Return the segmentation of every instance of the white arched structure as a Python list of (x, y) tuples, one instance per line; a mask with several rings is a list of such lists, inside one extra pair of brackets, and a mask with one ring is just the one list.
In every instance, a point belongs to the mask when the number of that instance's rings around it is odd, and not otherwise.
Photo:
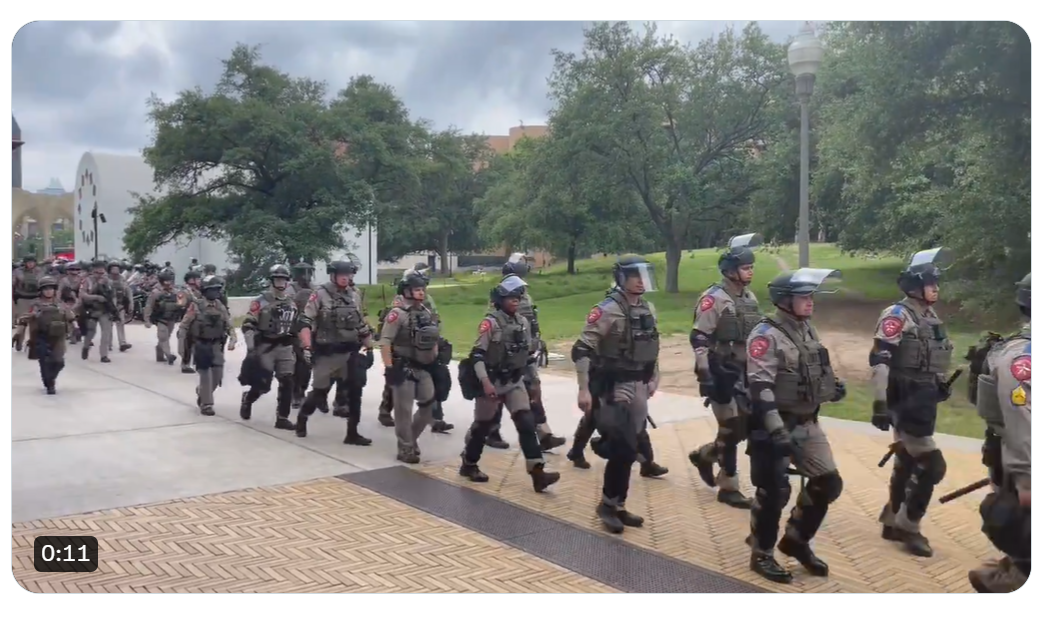
[[(72, 194), (73, 220), (75, 231), (75, 255), (78, 260), (92, 258), (95, 253), (95, 227), (98, 227), (98, 253), (104, 257), (122, 258), (127, 255), (123, 243), (124, 232), (133, 218), (127, 210), (136, 204), (131, 194), (156, 194), (152, 168), (139, 156), (104, 154), (88, 152), (81, 157), (74, 179), (75, 189)], [(183, 240), (162, 246), (148, 258), (155, 263), (171, 262), (180, 277), (192, 258), (197, 258), (200, 264), (215, 264), (220, 272), (230, 266), (226, 243), (203, 239)], [(364, 233), (347, 229), (343, 233), (346, 249), (332, 254), (332, 259), (341, 259), (352, 252), (361, 260), (363, 268), (356, 281), (361, 284), (377, 284), (377, 233), (370, 230)], [(94, 208), (104, 215), (107, 221), (94, 223), (91, 215)], [(325, 277), (325, 263), (317, 263), (316, 278)]]
[(41, 259), (51, 253), (51, 244), (52, 228), (58, 221), (63, 220), (74, 223), (74, 193), (66, 193), (59, 195), (36, 193), (29, 192), (19, 188), (13, 188), (12, 208), (13, 224), (13, 231), (18, 231), (19, 224), (27, 217), (36, 220), (43, 238), (44, 248)]
[[(92, 258), (95, 254), (96, 226), (98, 230), (98, 252), (101, 257), (122, 258), (126, 256), (123, 241), (124, 232), (133, 219), (129, 209), (136, 204), (133, 193), (143, 195), (156, 193), (152, 169), (140, 156), (105, 154), (87, 152), (80, 160), (75, 178), (74, 204), (75, 254), (77, 259)], [(179, 275), (189, 265), (192, 258), (197, 258), (199, 262), (215, 264), (221, 272), (228, 266), (226, 244), (204, 239), (192, 239), (166, 244), (154, 252), (149, 259), (157, 263), (171, 262)], [(93, 208), (106, 217), (106, 222), (94, 222), (92, 216)]]

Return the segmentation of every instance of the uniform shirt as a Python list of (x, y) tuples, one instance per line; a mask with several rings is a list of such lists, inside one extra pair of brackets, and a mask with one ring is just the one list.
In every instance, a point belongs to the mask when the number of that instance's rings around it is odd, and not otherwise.
[(199, 300), (192, 301), (180, 322), (179, 328), (184, 332), (188, 331), (197, 316), (198, 306), (213, 308), (219, 308), (222, 312), (225, 324), (225, 331), (231, 344), (237, 342), (237, 335), (231, 321), (231, 317), (229, 312), (219, 299), (213, 300), (206, 299), (203, 297)]
[[(300, 320), (303, 327), (307, 327), (313, 334), (316, 329), (316, 319), (321, 309), (333, 307), (334, 294), (342, 292), (334, 283), (328, 283), (317, 288), (309, 298), (301, 315)], [(353, 305), (359, 308), (361, 315), (362, 323), (358, 331), (359, 336), (362, 344), (368, 348), (372, 345), (373, 333), (367, 319), (367, 313), (359, 290), (350, 284), (346, 291), (351, 294)]]
[[(91, 273), (80, 283), (79, 298), (81, 302), (86, 307), (96, 307), (92, 304), (105, 303), (107, 298), (105, 296), (92, 293), (98, 284), (106, 282), (110, 282), (110, 278), (105, 274), (99, 274)], [(111, 294), (116, 295), (112, 287)]]
[[(702, 334), (711, 337), (717, 329), (720, 317), (728, 310), (735, 314), (736, 302), (735, 297), (742, 298), (752, 302), (758, 307), (757, 297), (746, 287), (740, 295), (733, 294), (741, 286), (735, 285), (724, 279), (723, 284), (712, 286), (701, 295), (694, 310), (694, 320), (693, 329)], [(701, 345), (694, 348), (696, 367), (700, 370), (707, 369), (709, 346)], [(744, 345), (736, 345), (734, 349), (739, 361), (743, 362), (746, 358)]]
[[(157, 303), (158, 296), (168, 295), (177, 292), (170, 283), (167, 288), (158, 284), (150, 293), (145, 304), (144, 317), (147, 323), (150, 323), (154, 307)], [(169, 320), (159, 319), (159, 322), (168, 323), (172, 321)]]
[[(489, 313), (481, 322), (478, 327), (478, 337), (472, 349), (482, 353), (488, 353), (491, 343), (501, 341), (503, 332), (498, 322), (492, 319), (491, 315), (502, 317), (507, 323), (520, 325), (526, 336), (530, 336), (530, 324), (526, 318), (516, 313), (511, 315), (500, 309), (492, 309)], [(485, 361), (477, 360), (474, 363), (474, 371), (481, 381), (489, 380)]]
[[(793, 341), (770, 323), (764, 320), (753, 329), (748, 338), (747, 380), (750, 388), (755, 388), (752, 398), (769, 406), (764, 416), (763, 426), (769, 433), (785, 425), (777, 409), (774, 388), (782, 359), (791, 368), (798, 366), (800, 355), (799, 349)], [(809, 334), (813, 328), (808, 320), (801, 320), (779, 309), (774, 320), (781, 323), (782, 329), (805, 341), (809, 339)]]
[(31, 289), (26, 286), (27, 277), (35, 277), (37, 282), (45, 276), (45, 272), (38, 265), (32, 269), (18, 268), (13, 273), (13, 282), (14, 292), (21, 297), (34, 298), (37, 296), (37, 289), (35, 286)]
[(1018, 490), (1030, 492), (1031, 469), (1031, 339), (1025, 336), (1011, 339), (995, 348), (988, 356), (988, 362), (991, 373), (996, 379), (998, 396), (1003, 416), (1004, 430), (1001, 438), (1003, 471), (1012, 478)]
[[(57, 296), (49, 299), (39, 298), (34, 301), (29, 311), (16, 320), (18, 325), (30, 328), (30, 342), (36, 341), (36, 333), (38, 329), (33, 321), (43, 306), (54, 305), (61, 311), (67, 323), (67, 337), (69, 333), (71, 324), (77, 321), (74, 313), (60, 301)], [(54, 340), (49, 347), (52, 352), (52, 357), (57, 359), (62, 357), (66, 352), (66, 340)]]
[[(578, 342), (588, 348), (596, 357), (604, 340), (620, 340), (625, 326), (628, 321), (626, 315), (618, 302), (611, 298), (607, 298), (592, 308), (588, 314)], [(576, 362), (577, 380), (581, 391), (588, 389), (589, 379), (590, 358), (582, 358)], [(649, 384), (655, 385), (659, 383), (659, 364), (654, 367), (653, 377)], [(650, 302), (642, 300), (648, 307), (654, 319), (658, 322), (655, 306)], [(615, 294), (614, 290), (608, 294)]]
[[(272, 286), (252, 301), (241, 326), (243, 334), (246, 338), (247, 346), (253, 347), (256, 335), (259, 330), (260, 313), (272, 305), (276, 302), (289, 301), (291, 305), (296, 305), (294, 299), (296, 292), (288, 286), (281, 291)], [(291, 321), (291, 331), (295, 328)]]
[[(906, 297), (901, 301), (884, 309), (875, 328), (874, 339), (878, 345), (883, 343), (894, 349), (900, 345), (904, 335), (908, 333), (912, 334), (919, 328), (908, 308), (920, 318), (939, 319), (933, 307), (917, 299)], [(874, 394), (874, 401), (886, 401), (889, 382), (890, 368), (889, 364), (885, 361), (873, 366), (872, 375)], [(940, 375), (940, 381), (944, 381), (945, 375)]]
[(132, 293), (130, 285), (122, 275), (111, 275), (109, 276), (114, 287), (115, 299), (120, 309), (121, 302), (124, 302), (126, 311), (131, 313), (133, 304), (132, 301)]

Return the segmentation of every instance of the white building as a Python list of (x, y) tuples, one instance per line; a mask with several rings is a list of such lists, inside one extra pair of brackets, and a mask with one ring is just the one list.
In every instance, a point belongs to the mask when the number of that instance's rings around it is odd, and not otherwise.
[[(133, 219), (129, 209), (135, 205), (133, 194), (143, 195), (156, 193), (152, 169), (140, 156), (106, 154), (86, 152), (80, 160), (75, 178), (74, 206), (75, 258), (87, 259), (95, 256), (121, 258), (127, 256), (123, 242), (124, 232)], [(215, 264), (221, 274), (231, 266), (226, 243), (202, 238), (182, 238), (177, 241), (160, 247), (148, 258), (153, 262), (161, 264), (167, 261), (179, 272), (189, 266), (193, 257), (201, 264)], [(345, 235), (346, 249), (333, 254), (333, 259), (339, 259), (353, 252), (363, 262), (363, 273), (357, 278), (358, 283), (376, 283), (377, 264), (376, 233), (350, 232)], [(325, 261), (316, 264), (317, 274), (325, 276)], [(105, 224), (102, 219), (92, 220), (93, 210), (105, 217)]]

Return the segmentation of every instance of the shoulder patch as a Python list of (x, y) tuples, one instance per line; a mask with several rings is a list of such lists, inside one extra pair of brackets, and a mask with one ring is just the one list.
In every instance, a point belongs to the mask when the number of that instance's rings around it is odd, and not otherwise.
[(1026, 393), (1023, 387), (1021, 385), (1012, 390), (1010, 398), (1012, 405), (1019, 407), (1026, 405), (1027, 399)]
[(492, 327), (492, 322), (490, 318), (485, 318), (478, 327), (478, 334), (482, 335), (491, 331)]
[(709, 294), (702, 298), (699, 308), (701, 312), (705, 312), (709, 310), (713, 307), (715, 302), (714, 298)]
[(899, 317), (903, 314), (904, 308), (903, 304), (897, 303), (890, 307), (889, 315)]
[(1020, 382), (1026, 382), (1031, 380), (1031, 357), (1028, 353), (1014, 359), (1010, 365), (1010, 370), (1013, 377)]
[(250, 313), (255, 313), (259, 312), (262, 306), (259, 300), (254, 300), (251, 304), (249, 310)]
[(1026, 354), (1031, 354), (1031, 343), (1032, 342), (1028, 341), (1024, 352)]
[(766, 337), (762, 336), (758, 336), (750, 342), (748, 349), (750, 356), (756, 359), (758, 359), (766, 355), (770, 347), (770, 340)]
[(392, 323), (396, 322), (399, 317), (398, 312), (394, 309), (389, 312), (390, 313), (386, 316), (385, 323)]
[(603, 313), (600, 306), (594, 306), (590, 311), (587, 316), (586, 320), (588, 324), (593, 324), (597, 322), (601, 317)]
[(883, 336), (887, 338), (893, 338), (901, 334), (904, 324), (903, 320), (895, 316), (888, 316), (880, 321), (880, 329)]
[(314, 291), (310, 296), (308, 300), (310, 302), (314, 302), (318, 300), (318, 294)]

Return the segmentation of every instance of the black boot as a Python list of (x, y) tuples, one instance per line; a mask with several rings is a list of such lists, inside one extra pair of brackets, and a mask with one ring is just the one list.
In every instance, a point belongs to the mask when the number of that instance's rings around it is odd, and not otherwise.
[(510, 448), (510, 444), (503, 439), (497, 430), (490, 433), (484, 442), (489, 447), (501, 450), (505, 450)]
[(100, 360), (101, 363), (111, 363), (111, 362), (110, 358), (106, 356), (102, 356)]
[(897, 541), (901, 542), (910, 554), (921, 557), (933, 557), (933, 552), (929, 540), (919, 532), (912, 532), (892, 527), (890, 533), (892, 541)]
[(481, 471), (476, 464), (467, 464), (463, 456), (463, 459), (459, 469), (459, 475), (468, 478), (471, 482), (480, 483), (485, 483), (489, 481), (489, 476)]
[(760, 553), (752, 553), (750, 563), (750, 569), (770, 581), (785, 584), (790, 584), (793, 579), (792, 574), (777, 562), (771, 555)]
[(89, 356), (90, 347), (88, 342), (86, 340), (82, 347), (81, 352), (81, 360), (87, 360)]
[(188, 374), (192, 374), (196, 373), (195, 369), (188, 363), (181, 363), (181, 373)]
[(777, 549), (784, 554), (797, 560), (811, 575), (816, 576), (824, 577), (828, 576), (829, 570), (828, 565), (814, 554), (808, 543), (791, 539), (787, 534), (777, 543)]
[(156, 347), (155, 350), (156, 358), (156, 362), (160, 363), (165, 362), (165, 357), (163, 352), (160, 347)]
[(625, 527), (638, 528), (644, 526), (644, 518), (623, 509), (617, 511), (617, 516)]
[(177, 356), (173, 355), (169, 354), (171, 355), (166, 356), (166, 358), (168, 365), (172, 366), (175, 362), (177, 360)]
[(316, 409), (320, 412), (325, 414), (330, 412), (328, 397), (325, 393), (316, 404)]
[(717, 499), (719, 502), (738, 509), (751, 509), (751, 500), (746, 497), (738, 490), (720, 490), (717, 495)]
[(714, 473), (714, 462), (698, 449), (690, 453), (688, 457), (689, 461), (695, 466), (701, 479), (710, 487), (716, 487), (717, 484)]
[(250, 392), (243, 392), (241, 402), (239, 414), (242, 420), (250, 420), (252, 413), (252, 406), (254, 397), (250, 397)]
[(395, 427), (395, 422), (391, 414), (379, 413), (378, 420), (381, 425), (385, 427)]
[(532, 469), (530, 474), (534, 490), (539, 493), (543, 492), (546, 488), (556, 483), (560, 480), (560, 474), (555, 472), (546, 472), (542, 464), (536, 464)]
[(540, 438), (539, 442), (541, 450), (545, 452), (563, 446), (567, 442), (566, 438), (554, 435), (555, 434), (545, 434)]
[(211, 416), (215, 415), (214, 407), (210, 406), (204, 406), (200, 408), (200, 413), (203, 415)]
[(581, 450), (578, 454), (573, 447), (566, 456), (572, 463), (575, 468), (584, 469), (591, 469), (591, 464), (586, 459)]
[(623, 532), (625, 526), (619, 515), (619, 511), (614, 507), (606, 504), (603, 502), (598, 504), (596, 511), (598, 517), (607, 531), (614, 534), (619, 534)]
[(349, 407), (346, 405), (340, 404), (342, 405), (335, 405), (333, 412), (333, 416), (343, 418), (348, 418), (350, 413)]
[(669, 469), (653, 462), (643, 462), (640, 467), (640, 476), (648, 478), (658, 478), (668, 473)]
[(120, 345), (119, 350), (121, 352), (125, 352), (131, 349), (133, 345), (129, 344), (124, 344)]
[(302, 410), (298, 414), (296, 424), (294, 429), (297, 437), (302, 438), (306, 437), (307, 433), (307, 427), (308, 417)]
[(358, 431), (358, 426), (361, 416), (357, 413), (350, 413), (346, 425), (346, 435), (343, 441), (344, 444), (359, 446), (369, 446), (373, 443), (371, 439), (361, 435)]

